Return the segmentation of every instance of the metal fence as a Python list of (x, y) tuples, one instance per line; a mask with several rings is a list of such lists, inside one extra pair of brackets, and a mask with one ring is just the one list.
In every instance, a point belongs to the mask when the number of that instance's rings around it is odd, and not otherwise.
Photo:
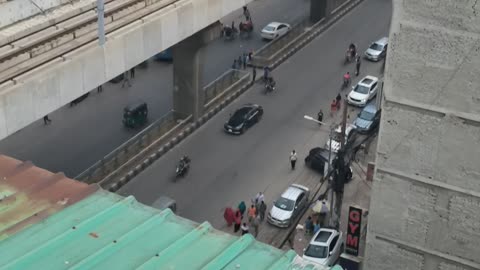
[(80, 174), (74, 178), (87, 183), (94, 183), (98, 182), (114, 172), (116, 170), (131, 159), (145, 148), (152, 144), (155, 141), (164, 134), (173, 128), (178, 125), (177, 120), (181, 123), (184, 119), (189, 119), (191, 118), (173, 111), (171, 111), (154, 122), (124, 143)]
[(229, 69), (215, 80), (204, 87), (205, 95), (204, 109), (207, 110), (217, 101), (224, 97), (224, 95), (240, 87), (244, 84), (250, 82), (250, 75), (247, 71), (235, 69)]

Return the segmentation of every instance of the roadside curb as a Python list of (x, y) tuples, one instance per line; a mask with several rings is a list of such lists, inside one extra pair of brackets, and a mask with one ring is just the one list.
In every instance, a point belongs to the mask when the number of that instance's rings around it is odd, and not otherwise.
[(122, 187), (164, 155), (199, 128), (237, 98), (253, 85), (254, 82), (250, 80), (249, 82), (245, 84), (239, 89), (229, 94), (225, 99), (220, 102), (198, 119), (184, 127), (177, 135), (173, 137), (163, 145), (153, 154), (146, 158), (135, 166), (132, 170), (128, 171), (125, 175), (119, 178), (119, 180), (112, 183), (106, 187), (109, 191), (114, 192), (118, 191)]

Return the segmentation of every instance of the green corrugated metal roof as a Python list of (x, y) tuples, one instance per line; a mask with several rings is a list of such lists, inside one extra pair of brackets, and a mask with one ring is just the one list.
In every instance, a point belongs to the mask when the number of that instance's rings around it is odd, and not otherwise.
[(297, 255), (292, 251), (285, 252), (257, 241), (249, 234), (238, 237), (216, 230), (207, 222), (200, 224), (178, 217), (168, 209), (161, 212), (153, 208), (140, 204), (132, 197), (123, 197), (100, 189), (88, 197), (36, 224), (0, 242), (0, 269), (46, 269), (50, 270), (65, 269), (189, 269), (270, 269), (274, 270), (291, 269), (328, 269), (291, 263)]

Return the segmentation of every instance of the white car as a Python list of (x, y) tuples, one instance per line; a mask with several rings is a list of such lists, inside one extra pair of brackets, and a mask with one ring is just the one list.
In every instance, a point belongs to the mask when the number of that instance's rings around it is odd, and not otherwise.
[[(340, 143), (341, 137), (341, 125), (339, 125), (335, 130), (332, 135), (331, 139), (330, 137), (326, 143), (325, 148), (326, 150), (330, 150), (330, 143), (332, 148), (332, 152), (337, 152), (340, 150), (340, 146), (341, 142)], [(352, 131), (356, 128), (355, 125), (351, 124), (347, 124), (346, 126), (345, 133), (345, 142), (346, 144), (349, 140), (353, 133)]]
[(314, 262), (323, 265), (327, 266), (331, 266), (335, 264), (343, 250), (344, 245), (343, 242), (342, 233), (334, 229), (322, 228), (312, 237), (312, 239), (309, 244), (305, 249), (302, 257), (306, 260)]
[(309, 195), (309, 189), (304, 186), (296, 184), (291, 184), (283, 193), (278, 199), (274, 201), (271, 209), (267, 216), (267, 222), (278, 227), (285, 228), (289, 226), (302, 211), (306, 207), (308, 207)]
[(386, 55), (388, 44), (388, 37), (384, 37), (371, 44), (369, 48), (365, 51), (365, 57), (370, 60), (373, 61), (378, 61), (384, 58)]
[(353, 87), (347, 98), (347, 102), (352, 105), (363, 107), (377, 94), (378, 84), (378, 78), (373, 76), (367, 76), (364, 78)]
[(266, 26), (262, 29), (261, 34), (262, 38), (272, 40), (276, 38), (280, 37), (286, 34), (291, 28), (289, 24), (277, 22), (271, 22)]

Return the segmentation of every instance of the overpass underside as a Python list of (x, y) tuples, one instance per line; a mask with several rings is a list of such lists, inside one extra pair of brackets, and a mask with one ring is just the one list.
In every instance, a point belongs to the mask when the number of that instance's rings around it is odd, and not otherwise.
[[(164, 50), (184, 40), (181, 44), (189, 43), (187, 50), (177, 49), (177, 53), (188, 54), (198, 60), (198, 48), (220, 34), (219, 19), (247, 4), (251, 0), (170, 0), (146, 1), (139, 3), (134, 3), (126, 8), (142, 8), (141, 12), (147, 15), (132, 19), (131, 15), (122, 15), (123, 8), (116, 19), (112, 16), (106, 17), (106, 22), (111, 22), (112, 30), (106, 34), (106, 43), (101, 47), (95, 39), (78, 47), (74, 47), (81, 39), (69, 41), (67, 45), (76, 48), (60, 54), (53, 50), (41, 55), (49, 60), (31, 69), (25, 61), (18, 64), (14, 61), (22, 61), (21, 56), (27, 58), (33, 54), (24, 55), (20, 54), (10, 62), (6, 61), (0, 63), (0, 139), (11, 134), (117, 76)], [(187, 94), (181, 94), (180, 98), (198, 98), (197, 94), (200, 90), (198, 76), (201, 66), (199, 61), (182, 61), (180, 56), (177, 65), (189, 66), (185, 68), (174, 68), (177, 73), (175, 83), (186, 89)], [(21, 53), (21, 46), (16, 46), (4, 42), (7, 38), (1, 34), (0, 55), (8, 54), (10, 49), (17, 49)], [(122, 24), (122, 20), (131, 20), (124, 26), (115, 28), (116, 25)], [(193, 107), (184, 113), (195, 113)], [(79, 29), (78, 34), (84, 33), (85, 29)], [(149, 12), (148, 8), (158, 8)], [(48, 53), (56, 53), (52, 58)], [(115, 5), (114, 1), (105, 0)], [(149, 6), (150, 1), (156, 3)]]
[(380, 269), (384, 270), (413, 269), (427, 270), (440, 269), (480, 269), (480, 151), (480, 30), (480, 6), (477, 1), (439, 0), (395, 0), (384, 84), (384, 98), (368, 229), (365, 269)]

